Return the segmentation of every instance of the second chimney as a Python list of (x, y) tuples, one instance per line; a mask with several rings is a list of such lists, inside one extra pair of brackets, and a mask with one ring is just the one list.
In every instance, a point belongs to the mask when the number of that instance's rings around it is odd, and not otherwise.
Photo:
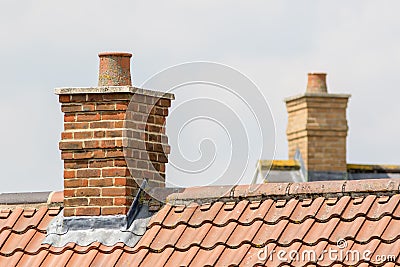
[[(165, 187), (165, 166), (169, 149), (165, 132), (165, 123), (169, 108), (175, 95), (166, 93), (136, 88), (131, 86), (129, 53), (99, 53), (100, 61), (99, 86), (87, 88), (62, 88), (56, 89), (64, 116), (64, 129), (59, 146), (64, 164), (64, 216), (87, 216), (127, 214), (128, 210), (139, 187), (136, 181), (146, 178), (152, 186)], [(127, 158), (132, 165), (128, 166)]]
[(330, 94), (327, 90), (325, 73), (310, 73), (308, 76), (308, 81), (306, 93), (299, 96), (290, 97), (285, 100), (288, 113), (288, 119), (287, 134), (289, 149), (289, 156), (292, 160), (295, 156), (296, 152), (300, 152), (302, 158), (308, 175), (308, 180), (344, 179), (347, 171), (346, 152), (346, 141), (348, 128), (346, 116), (347, 103), (350, 95), (346, 94)]

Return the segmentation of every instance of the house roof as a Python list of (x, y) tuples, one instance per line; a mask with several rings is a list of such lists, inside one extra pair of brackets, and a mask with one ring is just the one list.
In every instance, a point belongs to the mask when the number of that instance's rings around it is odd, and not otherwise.
[[(347, 164), (347, 172), (343, 173), (327, 172), (318, 172), (308, 176), (308, 181), (328, 180), (352, 180), (369, 179), (392, 178), (400, 178), (400, 165), (365, 164)], [(258, 175), (268, 182), (302, 182), (307, 181), (306, 175), (305, 174), (306, 170), (302, 168), (300, 162), (296, 160), (291, 159), (289, 160), (259, 160), (257, 164)]]
[[(150, 219), (146, 231), (138, 243), (133, 248), (120, 243), (109, 247), (96, 242), (88, 246), (79, 246), (72, 242), (63, 247), (55, 247), (42, 243), (46, 235), (46, 228), (62, 209), (55, 201), (49, 201), (49, 204), (26, 207), (3, 208), (0, 214), (0, 266), (73, 266), (77, 265), (84, 266), (157, 266), (246, 266), (263, 265), (272, 266), (285, 264), (292, 266), (316, 265), (321, 266), (347, 265), (366, 266), (389, 266), (400, 265), (399, 253), (400, 249), (400, 179), (379, 179), (375, 180), (292, 183), (274, 183), (248, 186), (218, 187), (197, 187), (189, 188), (180, 193), (171, 194), (167, 199), (167, 203)], [(273, 251), (296, 251), (301, 253), (305, 250), (315, 251), (319, 255), (324, 251), (338, 249), (338, 241), (348, 245), (340, 251), (371, 251), (370, 259), (335, 261), (325, 257), (316, 263), (309, 260), (296, 260), (285, 262), (277, 259), (277, 255), (271, 259), (259, 260), (260, 249), (268, 248), (268, 252)], [(373, 260), (378, 256), (390, 256), (395, 255), (395, 263), (388, 260), (382, 263)]]

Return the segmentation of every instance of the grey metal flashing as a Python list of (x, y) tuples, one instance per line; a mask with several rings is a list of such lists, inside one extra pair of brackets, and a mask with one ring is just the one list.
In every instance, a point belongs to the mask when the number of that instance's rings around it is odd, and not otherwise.
[(25, 193), (1, 193), (0, 196), (0, 205), (6, 205), (25, 204), (32, 204), (43, 203), (47, 203), (49, 196), (51, 192), (27, 192)]
[(51, 222), (47, 228), (47, 235), (42, 244), (49, 244), (56, 247), (62, 247), (71, 242), (75, 243), (81, 246), (86, 246), (94, 242), (98, 242), (107, 246), (112, 246), (117, 243), (121, 242), (128, 246), (133, 247), (145, 233), (147, 225), (151, 217), (154, 213), (149, 210), (149, 206), (139, 202), (144, 188), (148, 182), (144, 180), (129, 210), (127, 215), (93, 216), (80, 216), (64, 217), (62, 213), (56, 216)]
[(127, 227), (127, 217), (122, 215), (110, 216), (80, 216), (64, 218), (62, 213), (56, 216), (47, 227), (47, 235), (41, 244), (49, 244), (55, 247), (63, 247), (71, 242), (81, 246), (87, 246), (94, 242), (98, 242), (107, 246), (113, 246), (121, 242), (130, 247), (134, 247), (144, 234), (148, 223), (153, 213), (149, 211), (148, 206), (142, 205), (130, 227)]
[(106, 229), (110, 229), (127, 230), (127, 221), (126, 216), (122, 215), (117, 215), (113, 216), (83, 216), (69, 217), (63, 218), (62, 229), (57, 232), (61, 234), (71, 231), (80, 230), (99, 229), (103, 228)]
[(129, 228), (135, 219), (141, 207), (140, 200), (142, 193), (147, 184), (147, 180), (145, 178), (140, 186), (135, 198), (134, 199), (127, 214), (126, 219), (127, 228)]
[(301, 170), (283, 170), (285, 171), (279, 170), (270, 170), (267, 175), (264, 182), (273, 183), (296, 182), (306, 182), (305, 178), (302, 173)]
[(306, 170), (305, 164), (300, 151), (299, 148), (297, 148), (295, 153), (294, 158), (296, 160), (300, 163), (300, 172), (302, 176), (304, 182), (308, 180), (307, 172), (307, 168)]
[(348, 173), (349, 179), (350, 180), (370, 179), (376, 179), (385, 178), (383, 179), (392, 178), (400, 178), (400, 173)]
[(348, 177), (347, 172), (343, 172), (317, 171), (308, 171), (307, 174), (308, 181), (312, 182), (313, 181), (317, 181), (336, 180), (348, 180)]
[(347, 164), (347, 171), (350, 173), (392, 173), (392, 174), (396, 173), (400, 173), (400, 165), (389, 165), (383, 164), (385, 165), (377, 164)]
[(99, 87), (64, 87), (55, 89), (55, 94), (59, 95), (80, 94), (94, 94), (117, 93), (128, 93), (145, 95), (149, 96), (169, 99), (174, 100), (175, 98), (174, 94), (170, 93), (139, 88), (131, 86), (103, 86)]
[[(351, 173), (353, 172), (317, 172), (309, 171), (305, 173), (307, 173), (308, 177), (308, 181), (321, 181), (344, 180), (352, 180), (375, 179), (381, 179), (400, 178), (400, 173), (395, 172), (391, 173), (367, 172)], [(304, 182), (303, 175), (300, 170), (295, 171), (293, 170), (270, 170), (264, 181), (267, 182)]]

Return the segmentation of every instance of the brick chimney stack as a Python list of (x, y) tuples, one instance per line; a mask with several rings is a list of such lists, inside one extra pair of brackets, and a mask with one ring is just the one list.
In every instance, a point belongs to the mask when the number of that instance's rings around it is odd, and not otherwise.
[(131, 54), (127, 53), (111, 52), (113, 53), (100, 53), (99, 82), (98, 87), (75, 88), (60, 88), (56, 89), (64, 116), (64, 128), (59, 146), (64, 164), (64, 216), (126, 215), (139, 187), (135, 180), (147, 179), (150, 185), (160, 187), (165, 186), (165, 165), (169, 151), (168, 141), (165, 132), (165, 122), (171, 102), (174, 98), (172, 94), (131, 87), (130, 64)]
[(303, 160), (308, 176), (308, 180), (344, 179), (347, 171), (346, 152), (346, 141), (348, 129), (346, 114), (347, 105), (350, 95), (346, 94), (331, 94), (327, 92), (326, 77), (326, 73), (310, 73), (308, 76), (308, 81), (306, 93), (301, 95), (292, 97), (285, 99), (288, 115), (287, 135), (289, 148), (289, 158), (293, 159), (297, 151), (299, 151)]

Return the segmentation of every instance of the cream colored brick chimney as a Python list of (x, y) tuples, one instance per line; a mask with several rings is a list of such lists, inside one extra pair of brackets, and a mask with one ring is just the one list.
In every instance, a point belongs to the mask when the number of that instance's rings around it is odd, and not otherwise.
[(299, 151), (303, 160), (308, 176), (308, 180), (340, 179), (344, 179), (347, 171), (346, 154), (346, 141), (348, 129), (346, 114), (347, 103), (350, 95), (346, 94), (329, 94), (326, 87), (326, 73), (309, 73), (306, 93), (298, 96), (290, 97), (285, 100), (288, 113), (288, 119), (287, 134), (289, 149), (289, 158), (293, 159), (297, 150)]

